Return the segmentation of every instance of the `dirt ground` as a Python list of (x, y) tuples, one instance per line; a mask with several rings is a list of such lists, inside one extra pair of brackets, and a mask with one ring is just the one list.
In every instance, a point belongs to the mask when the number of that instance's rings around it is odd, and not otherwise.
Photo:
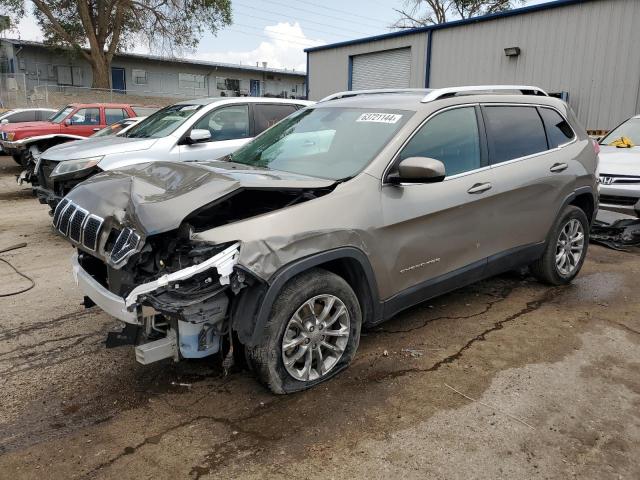
[[(0, 255), (36, 281), (36, 287), (24, 294), (0, 298), (0, 479), (45, 478), (193, 479), (218, 478), (419, 478), (452, 479), (543, 478), (640, 479), (640, 298), (638, 294), (640, 255), (591, 246), (585, 267), (573, 286), (550, 289), (521, 274), (503, 275), (415, 307), (373, 331), (366, 332), (353, 365), (335, 379), (308, 392), (284, 397), (272, 395), (244, 371), (223, 378), (219, 360), (138, 366), (131, 348), (104, 349), (105, 334), (119, 323), (96, 309), (84, 310), (70, 272), (71, 246), (51, 232), (48, 209), (31, 197), (29, 189), (16, 186), (14, 176), (20, 171), (9, 157), (0, 157), (0, 248), (27, 241), (27, 247)], [(0, 263), (0, 295), (29, 285), (5, 264)]]

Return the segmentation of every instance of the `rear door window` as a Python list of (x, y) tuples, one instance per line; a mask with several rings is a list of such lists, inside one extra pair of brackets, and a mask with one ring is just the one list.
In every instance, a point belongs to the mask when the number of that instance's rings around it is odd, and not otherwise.
[(254, 115), (255, 135), (257, 135), (289, 115), (295, 112), (297, 108), (293, 105), (279, 104), (255, 104), (253, 107)]
[(490, 161), (494, 164), (527, 156), (546, 151), (548, 147), (542, 120), (536, 108), (532, 106), (484, 106), (483, 111), (487, 129)]
[(447, 177), (453, 175), (481, 168), (480, 140), (475, 107), (461, 107), (439, 113), (422, 126), (400, 153), (400, 159), (412, 157), (427, 157), (439, 160), (444, 163)]
[(128, 117), (129, 116), (124, 109), (106, 108), (105, 113), (106, 124), (109, 125), (116, 122)]
[(548, 108), (540, 108), (539, 111), (544, 123), (550, 148), (556, 148), (559, 146), (567, 143), (573, 139), (575, 135), (569, 123), (555, 110)]

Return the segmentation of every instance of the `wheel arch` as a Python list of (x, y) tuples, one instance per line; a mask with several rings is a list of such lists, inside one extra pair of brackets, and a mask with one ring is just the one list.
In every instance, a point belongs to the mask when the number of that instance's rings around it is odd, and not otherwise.
[(380, 321), (382, 314), (375, 276), (369, 261), (364, 252), (354, 247), (341, 247), (297, 260), (280, 268), (268, 282), (259, 282), (240, 292), (232, 311), (231, 326), (237, 332), (240, 342), (248, 346), (256, 345), (268, 319), (273, 305), (283, 287), (293, 278), (313, 268), (323, 268), (343, 278), (353, 289), (359, 301), (363, 314), (363, 324), (374, 324)]

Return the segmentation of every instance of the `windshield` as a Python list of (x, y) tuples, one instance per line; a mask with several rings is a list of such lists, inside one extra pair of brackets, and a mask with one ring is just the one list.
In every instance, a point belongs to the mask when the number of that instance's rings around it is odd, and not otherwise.
[(133, 121), (129, 119), (125, 119), (114, 123), (100, 130), (91, 136), (94, 137), (100, 137), (113, 136), (119, 133), (125, 128), (133, 123)]
[(190, 117), (196, 112), (202, 108), (202, 105), (193, 105), (177, 104), (162, 109), (148, 117), (137, 125), (131, 128), (125, 135), (130, 138), (159, 138), (168, 136), (172, 133)]
[(49, 121), (60, 124), (73, 110), (73, 107), (71, 106), (66, 106), (61, 109), (50, 117)]
[(232, 154), (228, 159), (232, 162), (270, 169), (335, 180), (350, 178), (365, 168), (414, 112), (382, 109), (377, 110), (335, 107), (302, 110), (290, 116)]
[(628, 138), (632, 142), (632, 146), (640, 146), (640, 118), (631, 118), (617, 127), (604, 137), (600, 142), (601, 145), (609, 145), (624, 137)]

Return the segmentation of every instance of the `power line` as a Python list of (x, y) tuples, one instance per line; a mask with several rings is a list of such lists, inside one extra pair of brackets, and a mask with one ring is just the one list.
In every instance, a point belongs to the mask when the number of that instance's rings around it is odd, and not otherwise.
[(298, 2), (307, 4), (312, 6), (316, 8), (319, 8), (340, 13), (356, 17), (374, 21), (379, 23), (379, 20), (374, 18), (361, 15), (352, 13), (342, 10), (322, 5), (318, 5), (314, 2), (310, 2), (306, 0), (295, 0)]
[[(341, 37), (346, 39), (351, 37), (346, 36), (343, 34), (339, 34), (318, 29), (311, 27), (306, 27), (305, 25), (304, 31), (313, 31), (324, 35), (335, 36)], [(258, 16), (253, 15), (245, 13), (241, 13), (243, 17), (248, 17), (269, 22), (282, 21), (282, 19), (278, 20), (275, 20)]]
[[(275, 38), (275, 40), (279, 40), (299, 45), (306, 48), (313, 46), (314, 42), (313, 41), (303, 42), (290, 39), (293, 38), (302, 38), (306, 39), (306, 37), (292, 36), (275, 32), (272, 32), (268, 35), (261, 33), (248, 32), (235, 29), (236, 28), (227, 28), (226, 31), (233, 32), (244, 33), (249, 35), (262, 37), (270, 40), (274, 40), (274, 36), (278, 36), (281, 38)], [(239, 26), (244, 28), (248, 28), (256, 30), (263, 32), (263, 30), (257, 27), (249, 25), (235, 23), (234, 26)]]
[[(324, 27), (334, 29), (338, 31), (344, 32), (344, 28), (308, 19), (308, 18), (297, 15), (287, 15), (287, 17), (301, 22), (310, 23)], [(280, 12), (274, 12), (269, 10), (261, 9), (262, 14), (263, 13), (279, 16), (277, 20), (281, 20), (283, 14)], [(232, 4), (235, 6), (239, 5), (239, 6), (253, 10), (255, 10), (253, 7), (236, 1)], [(351, 30), (351, 32), (368, 36), (372, 34), (370, 32), (366, 32)], [(276, 19), (273, 20), (261, 17), (253, 16), (255, 18), (268, 21), (276, 21)], [(337, 34), (330, 32), (320, 32), (332, 35), (337, 35)], [(243, 12), (242, 13), (243, 16), (252, 16)], [(309, 26), (304, 28), (306, 29), (313, 30)], [(349, 35), (341, 35), (348, 39)]]
[[(356, 21), (325, 14), (297, 7), (296, 6), (294, 10), (303, 12), (310, 13), (314, 15), (323, 15), (323, 17), (332, 19), (352, 24)], [(379, 25), (380, 24), (375, 25), (358, 20), (359, 24), (379, 29), (380, 28), (386, 28)], [(273, 0), (269, 0), (270, 3), (286, 7), (290, 9), (291, 8), (291, 4), (284, 3)], [(344, 13), (350, 16), (353, 14)], [(379, 20), (374, 20), (377, 22)]]

